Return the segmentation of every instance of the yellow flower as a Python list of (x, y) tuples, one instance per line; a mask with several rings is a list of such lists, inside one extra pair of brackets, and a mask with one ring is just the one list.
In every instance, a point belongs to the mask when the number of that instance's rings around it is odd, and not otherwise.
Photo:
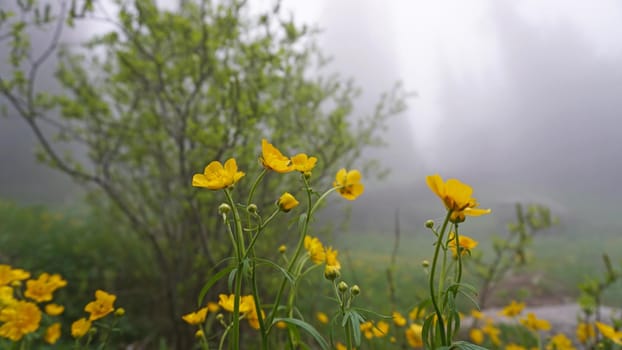
[(325, 250), (322, 243), (318, 238), (309, 236), (305, 236), (304, 241), (304, 246), (307, 251), (309, 255), (311, 260), (316, 264), (320, 264), (324, 262), (326, 258)]
[(26, 283), (26, 290), (24, 294), (26, 297), (31, 299), (37, 302), (43, 302), (52, 300), (53, 298), (52, 294), (58, 289), (62, 287), (66, 286), (67, 282), (63, 280), (61, 276), (57, 274), (50, 275), (47, 273), (42, 273), (37, 280), (28, 280)]
[(401, 327), (405, 326), (407, 322), (406, 318), (400, 313), (397, 311), (393, 311), (392, 316), (394, 323), (396, 326)]
[(329, 246), (325, 250), (325, 260), (327, 267), (329, 267), (335, 269), (339, 271), (341, 267), (339, 260), (337, 259), (338, 251)]
[(107, 293), (102, 290), (97, 290), (95, 293), (96, 300), (88, 303), (83, 310), (90, 313), (89, 321), (93, 321), (102, 318), (114, 311), (114, 301), (116, 300), (116, 296), (112, 294)]
[(483, 319), (485, 316), (485, 314), (480, 311), (476, 309), (472, 309), (471, 312), (471, 316), (476, 319), (479, 320)]
[(319, 322), (323, 324), (327, 324), (329, 322), (329, 318), (328, 317), (325, 313), (320, 311), (316, 313), (316, 318)]
[(576, 335), (577, 339), (580, 343), (585, 344), (589, 342), (590, 340), (595, 338), (595, 330), (593, 324), (587, 323), (583, 323), (583, 322), (578, 324), (576, 331)]
[(275, 326), (280, 329), (286, 329), (287, 327), (287, 323), (283, 321), (280, 321), (276, 322)]
[[(218, 303), (220, 307), (229, 312), (234, 312), (234, 307), (235, 295), (233, 294), (228, 295), (228, 296), (224, 294), (220, 294)], [(250, 311), (254, 305), (254, 301), (252, 305), (248, 303), (250, 299), (242, 297), (240, 298), (239, 313), (242, 314)]]
[(205, 307), (195, 312), (192, 312), (181, 317), (186, 322), (191, 325), (198, 325), (204, 322), (206, 318), (208, 311), (208, 309), (209, 308)]
[(305, 153), (301, 153), (292, 157), (291, 159), (294, 169), (302, 173), (306, 176), (310, 176), (312, 170), (315, 166), (317, 162), (317, 157), (308, 157)]
[(348, 172), (344, 167), (337, 172), (335, 180), (333, 186), (337, 188), (337, 190), (345, 199), (350, 200), (354, 200), (364, 192), (364, 186), (360, 183), (361, 179), (361, 173), (357, 170), (351, 170)]
[(262, 139), (262, 155), (260, 158), (262, 165), (267, 169), (275, 171), (279, 173), (287, 173), (293, 171), (294, 167), (290, 159), (282, 154), (279, 150), (267, 141), (268, 140)]
[(435, 174), (426, 177), (426, 182), (428, 186), (443, 202), (447, 210), (452, 211), (450, 218), (452, 222), (461, 222), (465, 220), (465, 215), (472, 216), (478, 216), (491, 213), (491, 209), (482, 209), (478, 208), (478, 203), (476, 199), (471, 197), (473, 191), (471, 187), (463, 183), (456, 179), (449, 179), (445, 183), (440, 175)]
[(91, 326), (91, 321), (87, 320), (86, 318), (82, 318), (72, 323), (71, 328), (71, 333), (73, 337), (77, 339), (82, 337), (90, 330)]
[(378, 321), (372, 331), (374, 335), (374, 336), (378, 338), (383, 337), (387, 335), (389, 331), (389, 325), (387, 322), (383, 321)]
[(595, 324), (602, 335), (615, 343), (619, 345), (622, 345), (622, 331), (617, 331), (612, 327), (606, 324), (600, 322), (596, 322)]
[(576, 348), (572, 345), (572, 341), (566, 337), (563, 333), (559, 333), (554, 336), (553, 336), (549, 342), (546, 347), (546, 350), (576, 350)]
[(14, 298), (14, 289), (8, 286), (0, 286), (0, 310), (4, 307), (10, 306), (16, 303), (17, 299)]
[(519, 315), (523, 310), (525, 306), (525, 303), (521, 302), (520, 303), (515, 301), (516, 300), (512, 300), (509, 305), (508, 305), (499, 312), (500, 315), (510, 317), (514, 317)]
[(368, 339), (368, 340), (373, 338), (373, 334), (372, 330), (374, 326), (372, 322), (371, 321), (367, 321), (363, 323), (361, 323), (359, 327), (365, 338)]
[(410, 346), (414, 348), (418, 348), (423, 346), (422, 335), (422, 326), (417, 324), (412, 323), (406, 330), (405, 333), (407, 341)]
[(54, 323), (47, 328), (46, 329), (43, 338), (46, 343), (51, 344), (55, 344), (60, 337), (61, 333), (61, 324), (57, 322), (58, 323)]
[(420, 306), (415, 306), (409, 313), (408, 315), (409, 319), (413, 320), (414, 321), (418, 319), (426, 314), (426, 311), (424, 307)]
[(526, 317), (526, 318), (520, 320), (521, 323), (526, 327), (531, 330), (536, 331), (541, 330), (546, 331), (551, 329), (551, 326), (549, 322), (545, 320), (538, 319), (533, 313), (528, 313)]
[(281, 196), (278, 201), (278, 205), (282, 212), (288, 212), (299, 205), (299, 201), (291, 194), (288, 192), (284, 192)]
[[(252, 295), (242, 296), (241, 304), (248, 305), (249, 311), (243, 314), (248, 322), (250, 327), (256, 330), (260, 329), (259, 319), (254, 298)], [(265, 317), (265, 312), (261, 309), (261, 318), (264, 319)]]
[(346, 346), (346, 345), (343, 344), (339, 342), (338, 342), (335, 344), (336, 350), (348, 350)]
[(209, 301), (211, 302), (209, 302), (207, 303), (207, 307), (209, 312), (214, 313), (219, 311), (220, 309), (220, 307), (218, 303)]
[(64, 307), (61, 305), (56, 304), (52, 303), (45, 306), (45, 311), (48, 315), (53, 316), (57, 316), (63, 313), (64, 311)]
[[(478, 244), (478, 242), (468, 236), (464, 235), (459, 235), (459, 243), (460, 249), (462, 256), (463, 256), (470, 252), (471, 249), (475, 248)], [(457, 257), (456, 241), (454, 232), (450, 232), (448, 246), (452, 251), (454, 257)]]
[(35, 303), (23, 301), (16, 301), (12, 306), (3, 308), (0, 312), (0, 322), (4, 322), (0, 328), (0, 337), (8, 338), (13, 341), (18, 341), (25, 335), (36, 331), (39, 327), (42, 315), (40, 310)]
[(488, 335), (491, 341), (494, 345), (498, 346), (502, 343), (499, 337), (500, 333), (500, 329), (495, 326), (493, 322), (487, 322), (485, 326), (481, 330), (487, 335)]
[(10, 285), (14, 281), (19, 281), (27, 279), (30, 277), (30, 273), (24, 270), (20, 269), (13, 269), (10, 265), (0, 264), (0, 286)]
[(205, 168), (203, 174), (195, 174), (192, 179), (192, 186), (197, 187), (202, 187), (214, 190), (220, 190), (231, 186), (238, 182), (246, 173), (239, 171), (235, 159), (231, 158), (225, 162), (224, 166), (218, 161), (211, 161)]
[(524, 347), (513, 343), (509, 343), (511, 344), (506, 345), (505, 350), (528, 350)]
[(484, 339), (484, 333), (481, 329), (475, 328), (474, 328), (470, 330), (469, 335), (470, 338), (473, 343), (480, 345), (483, 343)]

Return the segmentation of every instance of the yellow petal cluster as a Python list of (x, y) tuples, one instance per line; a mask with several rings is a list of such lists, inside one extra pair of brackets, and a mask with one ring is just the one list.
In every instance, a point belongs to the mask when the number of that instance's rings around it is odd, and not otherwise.
[(293, 171), (294, 167), (291, 160), (285, 156), (274, 146), (265, 139), (262, 139), (262, 154), (260, 158), (261, 164), (267, 169), (272, 170), (279, 173), (287, 173)]
[(596, 335), (595, 333), (594, 324), (582, 322), (577, 325), (576, 331), (576, 335), (577, 339), (580, 343), (585, 344), (594, 339)]
[(547, 331), (551, 329), (551, 325), (550, 324), (547, 320), (539, 319), (538, 319), (534, 313), (528, 313), (526, 317), (526, 318), (521, 319), (520, 322), (526, 327), (531, 330), (536, 331), (542, 330), (543, 331)]
[(43, 338), (46, 343), (51, 344), (55, 344), (60, 337), (61, 335), (61, 324), (57, 322), (58, 323), (54, 323), (47, 328), (46, 329)]
[(546, 350), (576, 350), (576, 349), (573, 345), (571, 340), (562, 333), (558, 333), (551, 338), (549, 342), (546, 346)]
[(312, 262), (316, 264), (320, 264), (324, 262), (326, 258), (325, 250), (323, 244), (318, 238), (309, 236), (305, 236), (304, 241), (304, 247), (307, 251)]
[(471, 187), (463, 183), (456, 179), (448, 179), (445, 183), (440, 175), (435, 174), (426, 177), (426, 182), (431, 191), (439, 197), (445, 205), (446, 209), (451, 211), (450, 218), (452, 222), (461, 222), (465, 220), (465, 216), (478, 216), (491, 213), (491, 209), (482, 209), (478, 208), (478, 203), (476, 199), (471, 197), (473, 191)]
[(394, 323), (396, 326), (401, 327), (405, 326), (407, 322), (406, 318), (400, 313), (397, 311), (393, 311), (392, 316)]
[[(250, 327), (257, 330), (260, 328), (259, 321), (259, 316), (257, 313), (256, 306), (253, 295), (245, 295), (240, 298), (239, 312), (243, 317), (247, 319)], [(220, 294), (219, 297), (219, 305), (224, 309), (229, 312), (233, 312), (234, 310), (235, 295), (233, 294), (228, 295)], [(265, 312), (261, 309), (261, 314), (262, 320), (265, 316)]]
[(72, 323), (71, 328), (71, 333), (73, 337), (77, 339), (82, 337), (90, 330), (92, 323), (91, 321), (85, 318), (82, 318)]
[(309, 157), (307, 154), (301, 153), (292, 157), (291, 160), (294, 170), (298, 171), (302, 173), (306, 176), (310, 176), (312, 170), (315, 166), (317, 162), (317, 157)]
[(235, 159), (231, 158), (225, 162), (224, 166), (218, 161), (211, 161), (205, 168), (203, 174), (195, 174), (192, 179), (192, 186), (197, 187), (202, 187), (214, 190), (220, 190), (232, 186), (240, 180), (246, 173), (239, 171)]
[(419, 348), (423, 346), (422, 333), (423, 326), (413, 323), (405, 330), (405, 335), (408, 343), (411, 347), (415, 348)]
[(39, 327), (42, 315), (40, 310), (37, 305), (31, 302), (23, 301), (20, 300), (11, 305), (0, 310), (0, 322), (4, 322), (0, 327), (0, 337), (4, 337), (16, 342), (22, 339), (25, 335), (36, 331)]
[(10, 266), (5, 264), (0, 264), (0, 286), (5, 286), (9, 285), (15, 281), (19, 281), (27, 279), (30, 277), (30, 273), (24, 270), (20, 269), (14, 269)]
[(622, 345), (622, 331), (616, 331), (613, 327), (606, 324), (600, 322), (596, 322), (595, 324), (602, 335), (616, 344), (621, 345)]
[(64, 306), (52, 303), (45, 306), (45, 311), (48, 315), (53, 316), (57, 316), (63, 313), (64, 311)]
[(208, 312), (208, 308), (204, 307), (195, 312), (191, 312), (181, 317), (186, 322), (191, 325), (198, 325), (202, 324), (205, 320)]
[(337, 172), (333, 185), (341, 195), (343, 197), (348, 200), (354, 200), (364, 192), (364, 186), (361, 182), (361, 173), (357, 170), (353, 170), (347, 171), (344, 167)]
[(102, 318), (114, 311), (114, 301), (116, 300), (116, 296), (108, 293), (102, 290), (97, 290), (95, 293), (96, 300), (90, 302), (85, 306), (84, 310), (90, 314), (89, 320), (92, 321)]
[(525, 303), (512, 300), (510, 303), (499, 312), (500, 315), (508, 317), (513, 317), (517, 316), (522, 312), (525, 307)]
[(278, 205), (280, 209), (284, 212), (288, 212), (299, 205), (299, 201), (291, 194), (288, 192), (284, 192), (281, 196), (278, 201)]
[(58, 289), (66, 286), (67, 282), (58, 274), (49, 275), (48, 273), (43, 273), (35, 280), (30, 280), (26, 281), (26, 290), (24, 294), (27, 298), (31, 299), (37, 302), (44, 302), (49, 301), (53, 299), (53, 293)]
[[(469, 253), (471, 249), (475, 248), (478, 244), (478, 242), (470, 237), (465, 235), (459, 235), (459, 245), (462, 256), (463, 256)], [(458, 254), (457, 252), (456, 241), (454, 232), (450, 232), (449, 239), (448, 247), (452, 250), (454, 258)]]
[(316, 318), (319, 322), (323, 324), (327, 324), (329, 322), (329, 318), (325, 313), (320, 311), (316, 313)]

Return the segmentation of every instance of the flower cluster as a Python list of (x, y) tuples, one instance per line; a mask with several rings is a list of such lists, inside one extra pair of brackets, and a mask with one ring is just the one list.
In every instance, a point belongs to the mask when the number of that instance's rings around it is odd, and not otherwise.
[(325, 248), (323, 244), (317, 237), (305, 236), (304, 241), (304, 246), (311, 261), (315, 264), (320, 264), (325, 263), (325, 276), (336, 276), (340, 273), (341, 265), (337, 257), (339, 252), (330, 246)]

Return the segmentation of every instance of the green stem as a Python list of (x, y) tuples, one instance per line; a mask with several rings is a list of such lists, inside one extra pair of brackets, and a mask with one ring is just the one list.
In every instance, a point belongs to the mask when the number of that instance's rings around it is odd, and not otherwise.
[(232, 348), (237, 350), (239, 347), (239, 315), (241, 292), (242, 288), (243, 268), (243, 256), (246, 256), (244, 245), (244, 241), (242, 224), (237, 207), (234, 202), (229, 189), (227, 187), (224, 191), (228, 202), (232, 209), (235, 224), (237, 240), (237, 267), (235, 279), (233, 322)]
[(448, 224), (451, 213), (451, 210), (448, 210), (446, 217), (442, 226), (440, 234), (438, 235), (438, 239), (436, 243), (435, 251), (429, 277), (429, 287), (431, 300), (439, 323), (440, 337), (442, 342), (441, 346), (450, 345), (446, 343), (445, 333), (445, 329), (443, 317), (436, 298), (436, 294), (434, 291), (434, 282), (435, 272), (439, 254), (440, 248), (443, 242), (442, 241), (444, 235)]
[(252, 238), (248, 246), (246, 254), (243, 258), (246, 258), (253, 249), (256, 241), (260, 234), (263, 230), (277, 215), (280, 211), (279, 209), (276, 209), (271, 215), (269, 218), (264, 221), (258, 229), (256, 233)]

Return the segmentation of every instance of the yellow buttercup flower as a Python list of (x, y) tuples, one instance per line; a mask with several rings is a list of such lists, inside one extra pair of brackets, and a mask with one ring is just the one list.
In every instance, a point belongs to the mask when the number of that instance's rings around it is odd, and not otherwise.
[(405, 331), (406, 338), (409, 345), (414, 348), (419, 348), (423, 346), (422, 333), (422, 326), (417, 324), (412, 323)]
[(37, 302), (44, 302), (49, 301), (53, 299), (53, 293), (58, 289), (62, 287), (66, 286), (67, 282), (58, 274), (49, 275), (48, 273), (42, 273), (37, 280), (30, 280), (26, 281), (26, 290), (24, 294), (26, 297), (31, 299)]
[(593, 324), (589, 323), (586, 323), (582, 322), (577, 325), (576, 334), (577, 339), (580, 343), (585, 344), (589, 342), (591, 340), (595, 338), (595, 330)]
[(287, 173), (293, 171), (294, 167), (291, 160), (287, 157), (282, 154), (279, 150), (267, 141), (268, 140), (262, 139), (262, 154), (260, 160), (263, 166), (267, 169), (275, 171), (279, 173)]
[(486, 334), (494, 345), (499, 346), (501, 343), (499, 336), (501, 332), (499, 328), (496, 327), (492, 321), (488, 321), (482, 329), (483, 333)]
[(361, 323), (359, 327), (361, 332), (364, 336), (368, 340), (373, 338), (373, 332), (372, 330), (374, 326), (372, 322), (371, 321), (368, 321)]
[(284, 192), (281, 196), (278, 201), (279, 208), (284, 212), (288, 212), (299, 205), (299, 201), (291, 194), (288, 192)]
[(515, 301), (516, 300), (512, 300), (509, 305), (508, 305), (499, 312), (500, 315), (509, 317), (513, 317), (517, 316), (522, 312), (525, 307), (525, 303), (521, 302), (520, 303)]
[(114, 301), (116, 300), (116, 296), (108, 293), (102, 290), (97, 290), (95, 293), (96, 300), (88, 303), (83, 310), (90, 313), (89, 321), (93, 321), (102, 318), (114, 311)]
[(360, 183), (361, 179), (361, 173), (357, 170), (353, 170), (347, 171), (344, 167), (337, 172), (333, 187), (336, 187), (338, 192), (347, 200), (354, 200), (364, 192), (364, 186)]
[(554, 335), (549, 342), (546, 347), (546, 350), (576, 350), (576, 348), (572, 345), (572, 341), (562, 333), (557, 333), (559, 334)]
[(329, 322), (329, 318), (328, 317), (325, 313), (320, 311), (316, 313), (316, 318), (319, 322), (323, 324), (327, 324)]
[(393, 311), (392, 316), (394, 323), (396, 326), (401, 327), (405, 326), (407, 322), (406, 318), (400, 313), (397, 311)]
[(54, 323), (47, 328), (46, 329), (43, 338), (46, 343), (51, 344), (55, 344), (60, 337), (61, 335), (61, 324), (57, 322), (58, 323)]
[(484, 339), (484, 332), (480, 329), (476, 328), (472, 328), (469, 333), (469, 337), (473, 343), (480, 345), (483, 343)]
[(479, 204), (476, 199), (471, 197), (473, 191), (471, 187), (463, 183), (456, 179), (448, 179), (445, 183), (440, 175), (436, 174), (426, 177), (426, 182), (428, 186), (443, 202), (447, 210), (451, 211), (450, 218), (452, 222), (461, 222), (465, 220), (465, 216), (478, 216), (491, 213), (491, 209), (483, 209), (477, 208)]
[[(478, 244), (478, 242), (468, 236), (464, 235), (459, 235), (459, 243), (460, 249), (462, 256), (463, 256), (469, 253), (471, 249), (475, 248)], [(448, 247), (452, 250), (454, 257), (457, 257), (457, 253), (455, 233), (450, 231)]]
[(615, 343), (619, 345), (622, 345), (622, 331), (616, 331), (613, 327), (606, 324), (600, 322), (596, 322), (595, 324), (602, 335)]
[(337, 270), (340, 270), (341, 266), (339, 261), (337, 257), (338, 253), (338, 251), (329, 246), (325, 250), (325, 262), (327, 266)]
[(64, 307), (61, 305), (56, 304), (52, 303), (45, 306), (45, 311), (48, 315), (53, 316), (57, 316), (63, 313), (64, 311)]
[(305, 236), (304, 241), (304, 246), (308, 253), (312, 262), (316, 264), (320, 264), (324, 262), (326, 258), (325, 250), (323, 244), (318, 238), (309, 236)]
[(308, 157), (305, 153), (301, 153), (296, 155), (291, 158), (292, 164), (295, 170), (301, 172), (306, 176), (310, 176), (312, 170), (315, 166), (317, 162), (317, 157)]
[(214, 313), (219, 311), (220, 309), (220, 307), (218, 303), (209, 301), (207, 304), (208, 311)]
[(85, 318), (82, 318), (72, 323), (71, 328), (71, 333), (73, 337), (77, 339), (83, 337), (90, 329), (92, 324), (89, 320)]
[(5, 286), (10, 284), (15, 281), (19, 281), (27, 279), (30, 277), (30, 273), (24, 270), (20, 269), (14, 269), (10, 266), (5, 264), (0, 264), (0, 286)]
[(208, 312), (208, 308), (204, 307), (199, 310), (198, 311), (189, 313), (181, 317), (186, 322), (191, 325), (198, 325), (204, 322), (206, 318)]
[[(233, 294), (228, 295), (220, 294), (218, 303), (220, 307), (229, 312), (234, 312), (234, 307), (235, 295)], [(243, 296), (240, 298), (239, 313), (242, 314), (251, 311), (255, 303), (249, 304), (249, 299)], [(252, 300), (252, 296), (251, 298), (250, 300)]]
[(225, 162), (224, 167), (219, 161), (211, 161), (205, 168), (203, 174), (195, 174), (192, 179), (192, 186), (197, 187), (202, 187), (214, 190), (220, 190), (231, 186), (238, 182), (246, 173), (239, 171), (235, 159), (231, 158)]
[(387, 335), (389, 331), (389, 325), (387, 322), (383, 321), (378, 321), (375, 326), (375, 327), (372, 328), (373, 335), (378, 338), (383, 337)]
[(18, 300), (14, 298), (14, 289), (8, 286), (0, 286), (0, 310), (5, 307), (13, 305)]
[(340, 342), (337, 342), (335, 345), (336, 350), (349, 350), (351, 349), (347, 349), (347, 346)]
[(541, 330), (546, 331), (551, 329), (551, 327), (550, 323), (546, 320), (538, 319), (534, 313), (528, 313), (526, 317), (526, 318), (520, 320), (521, 323), (530, 330), (537, 331)]
[(13, 341), (19, 341), (25, 335), (36, 331), (39, 327), (42, 315), (40, 310), (35, 303), (23, 301), (17, 301), (9, 307), (6, 307), (0, 310), (0, 322), (4, 322), (0, 327), (0, 337), (8, 338)]

